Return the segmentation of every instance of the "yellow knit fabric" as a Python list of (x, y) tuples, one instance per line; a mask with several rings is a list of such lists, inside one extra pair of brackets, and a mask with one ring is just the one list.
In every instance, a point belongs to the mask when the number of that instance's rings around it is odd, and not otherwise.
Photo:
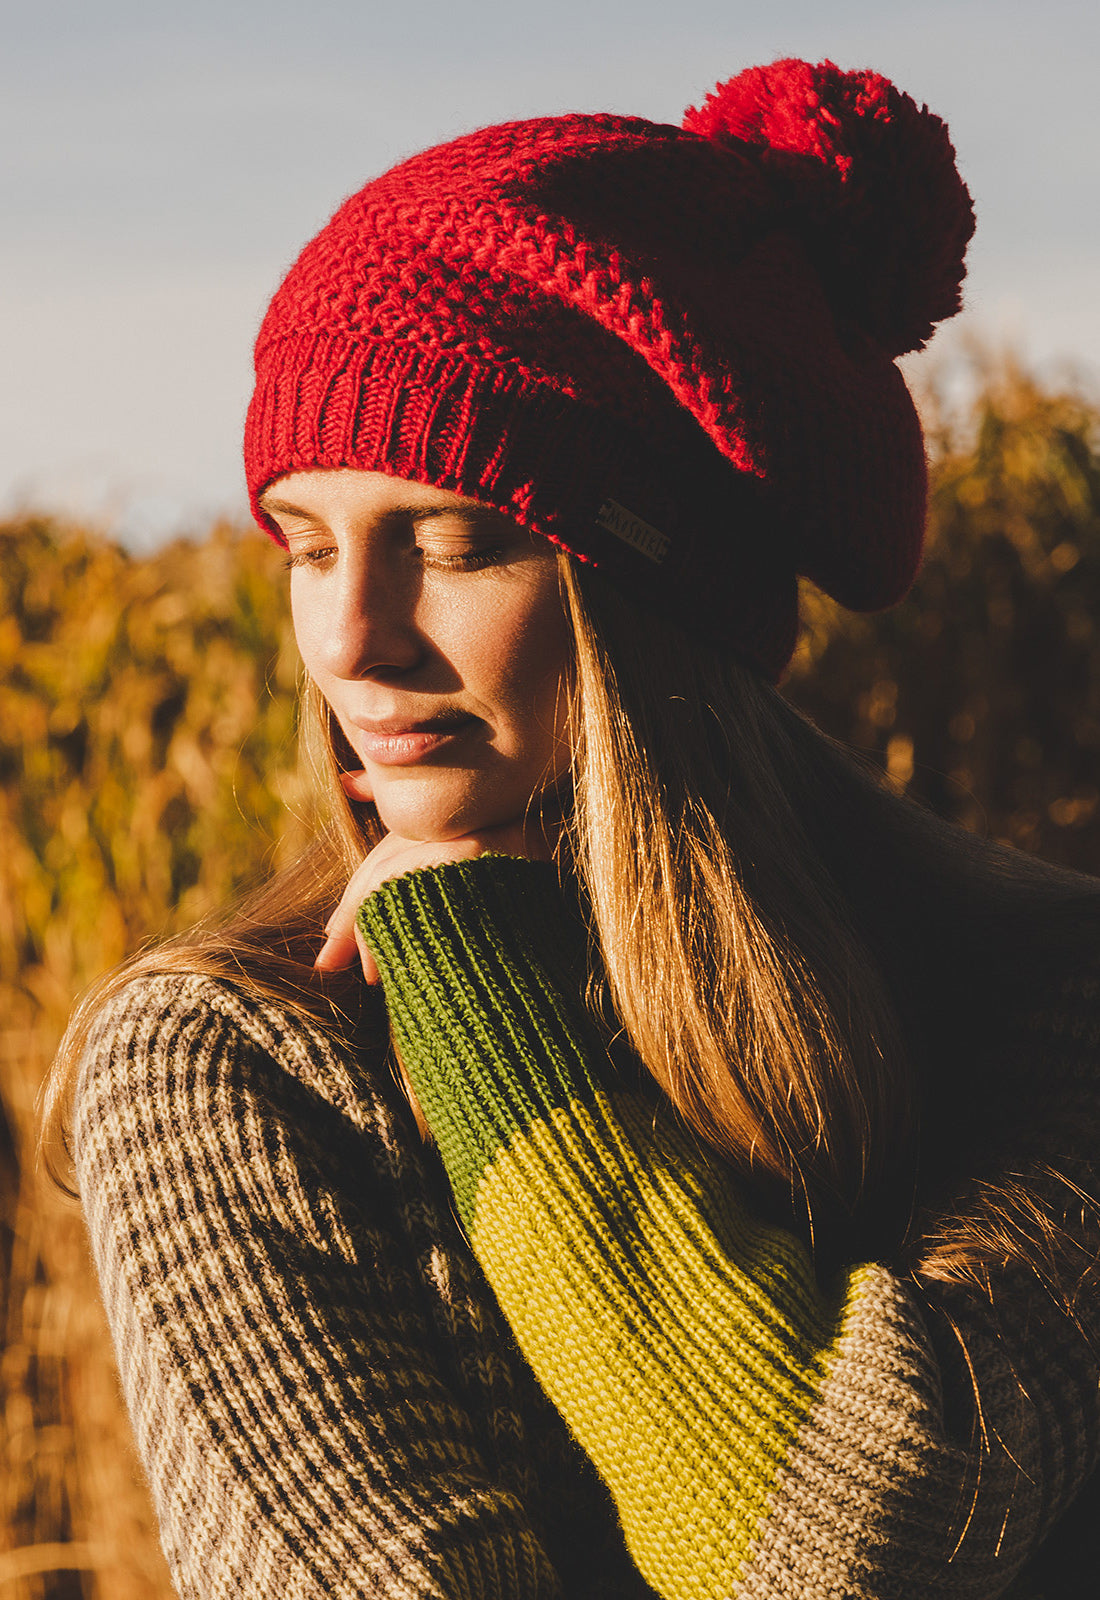
[(616, 1496), (629, 1550), (649, 1583), (680, 1600), (715, 1600), (729, 1595), (767, 1509), (768, 1497), (798, 1429), (813, 1409), (838, 1324), (817, 1293), (808, 1259), (791, 1235), (752, 1223), (730, 1193), (715, 1199), (702, 1154), (686, 1136), (666, 1130), (656, 1139), (646, 1105), (630, 1095), (597, 1096), (594, 1108), (576, 1103), (527, 1128), (486, 1168), (477, 1192), (472, 1241), (523, 1351)]

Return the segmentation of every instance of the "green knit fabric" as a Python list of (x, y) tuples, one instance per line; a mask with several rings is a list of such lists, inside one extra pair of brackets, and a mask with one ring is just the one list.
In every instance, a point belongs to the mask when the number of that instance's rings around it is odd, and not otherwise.
[[(830, 1461), (857, 1480), (855, 1500), (897, 1499), (892, 1564), (904, 1572), (910, 1543), (914, 1573), (927, 1568), (932, 1524), (939, 1542), (972, 1487), (981, 1561), (960, 1557), (944, 1594), (992, 1593), (986, 1563), (1031, 1536), (1001, 1503), (997, 1535), (983, 1525), (993, 1463), (985, 1462), (980, 1489), (968, 1483), (968, 1456), (945, 1434), (940, 1380), (912, 1293), (881, 1266), (854, 1266), (830, 1295), (819, 1290), (806, 1251), (792, 1235), (754, 1220), (730, 1174), (651, 1101), (618, 1080), (597, 1030), (580, 1000), (585, 932), (565, 908), (552, 868), (506, 858), (486, 857), (390, 881), (363, 903), (358, 922), (380, 965), (395, 1039), (440, 1150), (471, 1245), (533, 1370), (612, 1491), (631, 1553), (645, 1579), (667, 1600), (722, 1600), (755, 1590), (769, 1539), (783, 1549), (782, 1504), (797, 1524), (828, 1499)], [(851, 1579), (827, 1572), (817, 1593), (856, 1592)]]
[[(594, 1102), (596, 1087), (587, 1064), (602, 1054), (593, 1026), (581, 1010), (565, 1001), (583, 982), (584, 929), (568, 912), (551, 866), (489, 855), (444, 872), (420, 871), (389, 882), (362, 906), (357, 920), (382, 966), (391, 1019), (402, 1049), (408, 1044), (417, 1093), (443, 1155), (463, 1222), (471, 1225), (477, 1191), (486, 1167), (529, 1125), (576, 1101)], [(538, 943), (538, 952), (520, 942), (524, 934)]]
[(615, 1494), (630, 1549), (644, 1576), (660, 1592), (692, 1600), (728, 1595), (763, 1518), (774, 1481), (819, 1393), (828, 1351), (839, 1335), (840, 1306), (819, 1298), (807, 1254), (791, 1235), (753, 1223), (728, 1182), (716, 1182), (703, 1152), (670, 1121), (656, 1125), (642, 1097), (616, 1088), (597, 1031), (576, 1003), (569, 1009), (553, 977), (575, 978), (579, 928), (570, 925), (550, 871), (496, 858), (397, 879), (364, 904), (359, 923), (385, 969), (392, 1023), (413, 1084), (437, 1138), (472, 1245), (532, 1366)]

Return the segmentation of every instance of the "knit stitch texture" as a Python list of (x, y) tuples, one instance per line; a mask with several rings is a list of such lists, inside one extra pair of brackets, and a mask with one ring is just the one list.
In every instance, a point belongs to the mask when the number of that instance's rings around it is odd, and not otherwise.
[(246, 470), (255, 516), (279, 540), (259, 497), (280, 476), (309, 469), (371, 469), (467, 495), (506, 513), (661, 609), (688, 618), (769, 676), (778, 676), (795, 645), (798, 573), (809, 577), (847, 606), (869, 610), (896, 602), (912, 581), (923, 541), (926, 485), (921, 427), (893, 357), (926, 341), (935, 322), (956, 312), (973, 214), (944, 124), (877, 74), (786, 60), (727, 82), (678, 128), (612, 115), (551, 117), (490, 127), (416, 156), (362, 187), (304, 249), (271, 302), (255, 345), (256, 382), (245, 431)]
[[(596, 1031), (572, 997), (579, 991), (562, 953), (577, 947), (548, 868), (492, 858), (398, 879), (364, 902), (359, 922), (382, 966), (395, 1036), (449, 1173), (472, 1246), (532, 1367), (612, 1489), (630, 1550), (645, 1578), (667, 1600), (771, 1594), (769, 1568), (800, 1526), (799, 1593), (982, 1596), (1004, 1588), (1095, 1464), (1100, 1438), (1096, 1359), (1074, 1331), (1050, 1325), (1030, 1344), (1044, 1298), (1036, 1286), (993, 1312), (943, 1288), (935, 1317), (916, 1292), (881, 1265), (858, 1265), (821, 1290), (805, 1249), (788, 1232), (754, 1223), (737, 1182), (648, 1100), (618, 1085)], [(980, 1459), (947, 1429), (937, 1348), (952, 1320), (963, 1327), (992, 1444)], [(1053, 1417), (1022, 1402), (1021, 1390), (1056, 1398), (1081, 1435), (1075, 1469)], [(826, 1521), (806, 1527), (807, 1488), (831, 1507)]]
[[(1033, 1282), (1008, 1273), (992, 1283), (994, 1309), (973, 1292), (915, 1281), (881, 1264), (856, 1265), (822, 1288), (798, 1240), (753, 1220), (749, 1196), (638, 1087), (619, 1078), (578, 996), (584, 941), (548, 867), (492, 858), (397, 879), (368, 899), (362, 917), (382, 968), (394, 1032), (439, 1146), (424, 1149), (379, 1060), (349, 1056), (321, 1028), (206, 979), (155, 978), (132, 986), (105, 1014), (87, 1055), (77, 1100), (77, 1170), (128, 1401), (176, 1582), (185, 1600), (338, 1597), (725, 1597), (1073, 1599), (1090, 1593), (1100, 1546), (1095, 1470), (1100, 1430), (1097, 1357)], [(1068, 1121), (1087, 1160), (1096, 1150), (1100, 985), (1088, 975), (1020, 1011), (1021, 1060), (1041, 1059), (1061, 1157)], [(951, 1396), (959, 1339), (964, 1340), (983, 1401), (984, 1434)], [(1078, 1308), (1095, 1335), (1100, 1317), (1091, 1301)], [(1026, 1129), (1028, 1151), (1042, 1151), (1043, 1129)]]

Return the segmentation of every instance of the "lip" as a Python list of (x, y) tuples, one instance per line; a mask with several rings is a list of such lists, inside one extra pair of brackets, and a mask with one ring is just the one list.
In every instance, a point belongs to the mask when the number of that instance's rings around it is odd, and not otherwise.
[(474, 715), (457, 713), (433, 719), (415, 720), (400, 718), (379, 719), (349, 718), (348, 723), (358, 731), (353, 745), (362, 759), (383, 766), (414, 765), (460, 738), (479, 722)]

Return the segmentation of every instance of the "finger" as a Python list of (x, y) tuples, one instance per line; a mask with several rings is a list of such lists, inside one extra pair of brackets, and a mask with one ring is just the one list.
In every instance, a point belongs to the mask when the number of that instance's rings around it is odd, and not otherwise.
[(333, 972), (345, 970), (359, 960), (362, 967), (364, 978), (368, 985), (379, 984), (381, 979), (379, 970), (373, 954), (357, 926), (352, 937), (328, 934), (315, 959), (314, 968), (320, 972)]
[(357, 931), (355, 925), (356, 911), (368, 892), (366, 860), (354, 872), (336, 908), (325, 926), (325, 939), (313, 964), (317, 970), (341, 970), (353, 964), (358, 956)]
[(314, 969), (321, 972), (329, 972), (342, 971), (353, 964), (359, 955), (356, 938), (337, 934), (328, 934), (325, 939), (314, 961)]
[[(358, 909), (367, 896), (389, 879), (423, 867), (430, 867), (477, 856), (487, 849), (513, 848), (522, 855), (522, 824), (510, 824), (500, 828), (488, 829), (482, 837), (471, 836), (448, 841), (412, 841), (393, 834), (386, 835), (355, 870), (325, 928), (326, 938), (315, 960), (315, 968), (322, 971), (342, 970), (353, 964), (360, 952), (356, 922)], [(367, 983), (379, 982), (377, 965), (368, 950), (363, 962)]]
[(373, 791), (367, 772), (360, 770), (342, 772), (339, 776), (342, 788), (349, 799), (364, 802), (373, 801)]
[(378, 985), (381, 981), (380, 972), (372, 952), (361, 930), (356, 925), (355, 934), (356, 943), (365, 981), (369, 985)]

